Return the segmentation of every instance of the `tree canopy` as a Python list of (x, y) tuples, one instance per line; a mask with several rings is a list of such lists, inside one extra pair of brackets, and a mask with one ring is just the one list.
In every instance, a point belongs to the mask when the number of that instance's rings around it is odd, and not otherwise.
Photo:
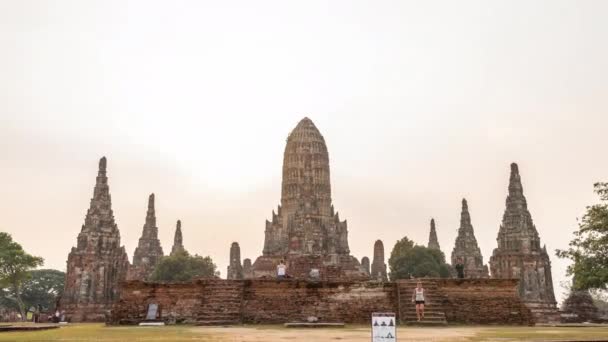
[(29, 279), (31, 270), (43, 264), (43, 258), (33, 256), (25, 252), (20, 244), (14, 242), (11, 236), (4, 232), (0, 232), (0, 288), (8, 290), (3, 292), (4, 298), (14, 301), (22, 316), (22, 318), (26, 318), (26, 305), (23, 300), (22, 293), (23, 283)]
[(54, 308), (57, 298), (63, 293), (65, 278), (65, 274), (64, 272), (52, 269), (43, 269), (39, 270), (34, 270), (30, 272), (30, 278), (22, 284), (22, 297), (27, 309), (28, 308), (35, 307), (40, 304), (44, 310), (50, 310)]
[(595, 289), (606, 290), (608, 287), (608, 183), (596, 183), (594, 186), (594, 191), (600, 198), (600, 203), (587, 207), (586, 211), (579, 223), (578, 230), (574, 232), (574, 238), (569, 244), (569, 248), (565, 250), (557, 250), (557, 256), (570, 259), (574, 262), (568, 268), (568, 274), (574, 276), (574, 287), (578, 289)]
[(449, 277), (449, 268), (445, 261), (445, 257), (441, 251), (417, 245), (406, 237), (398, 241), (393, 248), (389, 261), (390, 276), (391, 280), (425, 277), (440, 277), (444, 278)]
[(163, 257), (157, 265), (151, 276), (151, 281), (164, 282), (183, 282), (192, 280), (196, 278), (211, 278), (219, 275), (217, 268), (209, 256), (205, 257), (197, 255), (191, 256), (186, 251), (182, 251), (170, 256)]

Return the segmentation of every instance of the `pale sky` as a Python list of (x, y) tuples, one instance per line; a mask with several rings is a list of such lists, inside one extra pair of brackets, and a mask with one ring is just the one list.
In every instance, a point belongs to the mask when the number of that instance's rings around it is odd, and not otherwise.
[(65, 270), (65, 261), (81, 227), (92, 195), (99, 157), (106, 155), (115, 217), (130, 259), (142, 231), (149, 192), (155, 192), (160, 239), (165, 252), (170, 251), (176, 220), (182, 219), (185, 247), (191, 252), (212, 257), (225, 277), (231, 241), (239, 241), (242, 256), (254, 259), (262, 253), (265, 221), (279, 202), (282, 158), (286, 136), (302, 117), (310, 116), (325, 137), (329, 149), (334, 206), (348, 222), (351, 254), (371, 257), (374, 240), (383, 239), (387, 257), (395, 241), (404, 236), (426, 245), (430, 218), (436, 219), (440, 244), (449, 259), (459, 224), (461, 198), (467, 197), (477, 238), (486, 263), (494, 247), (505, 204), (510, 162), (518, 162), (531, 214), (552, 259), (556, 296), (561, 297), (567, 261), (555, 258), (554, 249), (566, 247), (586, 206), (597, 202), (591, 184), (608, 180), (608, 160), (605, 156), (608, 116), (608, 1), (214, 1), (0, 1), (0, 231), (7, 231), (30, 252), (45, 258), (45, 267)]

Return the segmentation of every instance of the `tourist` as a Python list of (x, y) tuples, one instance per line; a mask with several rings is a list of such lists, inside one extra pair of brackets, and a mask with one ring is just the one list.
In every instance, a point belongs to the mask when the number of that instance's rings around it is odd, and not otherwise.
[(412, 302), (415, 302), (416, 312), (418, 321), (421, 321), (421, 319), (424, 319), (424, 313), (425, 299), (424, 288), (422, 288), (422, 283), (418, 280), (417, 285), (417, 286), (414, 290), (412, 298)]
[(286, 265), (285, 265), (283, 260), (282, 259), (277, 267), (277, 273), (278, 279), (284, 279), (286, 276)]

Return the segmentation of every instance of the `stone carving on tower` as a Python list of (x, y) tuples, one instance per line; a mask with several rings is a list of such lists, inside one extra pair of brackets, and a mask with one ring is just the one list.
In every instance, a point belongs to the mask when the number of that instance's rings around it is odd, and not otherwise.
[(108, 181), (106, 174), (107, 164), (106, 158), (104, 156), (99, 162), (99, 167), (93, 196), (82, 227), (77, 239), (77, 246), (72, 248), (68, 256), (64, 291), (60, 304), (61, 309), (66, 311), (66, 316), (74, 322), (85, 321), (104, 321), (105, 313), (119, 296), (119, 284), (126, 279), (129, 266), (129, 261), (124, 247), (120, 245), (120, 233), (114, 219), (111, 203)]
[(350, 255), (348, 240), (347, 221), (342, 221), (332, 205), (329, 160), (328, 152), (324, 138), (312, 121), (308, 118), (303, 118), (288, 136), (283, 158), (282, 185), (281, 202), (275, 214), (273, 210), (271, 221), (266, 221), (263, 255), (256, 260), (253, 266), (254, 277), (274, 277), (277, 264), (283, 259), (286, 263), (288, 275), (297, 278), (306, 278), (312, 269), (319, 269), (321, 279), (338, 278), (343, 279), (366, 278), (365, 273), (356, 259)]
[(140, 280), (145, 281), (149, 279), (159, 261), (161, 260), (164, 255), (158, 236), (158, 227), (156, 226), (155, 205), (155, 194), (150, 194), (148, 201), (148, 207), (145, 222), (143, 229), (142, 236), (140, 237), (138, 245), (135, 250), (133, 260), (133, 267), (131, 267), (128, 278), (130, 280)]
[(241, 266), (240, 247), (237, 242), (232, 242), (230, 250), (230, 261), (229, 265), (227, 269), (227, 279), (236, 280), (243, 279), (243, 267)]
[(388, 281), (387, 272), (387, 266), (385, 262), (384, 253), (384, 248), (382, 240), (377, 240), (374, 245), (373, 261), (371, 267), (371, 278), (375, 280), (384, 281)]
[(435, 220), (431, 218), (430, 227), (429, 239), (427, 247), (431, 249), (435, 249), (441, 251), (436, 231)]
[(497, 241), (498, 247), (494, 249), (490, 262), (491, 273), (493, 278), (516, 278), (520, 279), (518, 288), (520, 296), (532, 312), (537, 322), (551, 322), (559, 320), (554, 293), (551, 270), (551, 263), (545, 246), (541, 246), (540, 238), (527, 207), (527, 202), (524, 196), (518, 165), (514, 163), (511, 166), (511, 170), (506, 207), (498, 234)]
[(474, 230), (471, 222), (471, 218), (468, 209), (468, 205), (466, 199), (462, 199), (462, 204), (460, 225), (451, 258), (452, 265), (454, 268), (458, 264), (463, 265), (464, 277), (467, 278), (488, 278), (489, 274), (487, 265), (484, 265), (482, 255), (474, 234)]
[(172, 256), (179, 252), (184, 252), (186, 251), (183, 245), (183, 240), (181, 226), (181, 220), (178, 220), (176, 224), (176, 229), (174, 237), (174, 241), (170, 255)]

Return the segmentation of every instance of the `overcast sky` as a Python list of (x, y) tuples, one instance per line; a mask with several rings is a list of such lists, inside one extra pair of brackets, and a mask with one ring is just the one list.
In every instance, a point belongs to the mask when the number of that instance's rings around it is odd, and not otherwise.
[(348, 224), (352, 255), (371, 257), (374, 240), (383, 239), (388, 255), (396, 239), (406, 236), (426, 245), (430, 218), (435, 217), (441, 249), (450, 257), (459, 224), (461, 198), (467, 197), (477, 238), (486, 263), (494, 247), (506, 199), (510, 162), (518, 162), (530, 211), (541, 237), (551, 254), (556, 295), (561, 296), (567, 261), (556, 259), (554, 249), (566, 247), (586, 206), (598, 201), (591, 189), (594, 182), (608, 180), (606, 129), (608, 121), (608, 1), (348, 1), (209, 1), (0, 1), (0, 231), (7, 231), (30, 252), (45, 258), (45, 267), (65, 270), (65, 261), (81, 227), (92, 195), (99, 157), (106, 155), (114, 213), (130, 260), (144, 223), (149, 193), (155, 192), (160, 240), (166, 253), (170, 251), (176, 219), (182, 219), (185, 248), (192, 252), (213, 257), (225, 277), (231, 241), (239, 241), (242, 256), (254, 259), (262, 253), (265, 223), (279, 202), (282, 158), (286, 136), (302, 117), (310, 116), (325, 137), (329, 149), (334, 205)]

